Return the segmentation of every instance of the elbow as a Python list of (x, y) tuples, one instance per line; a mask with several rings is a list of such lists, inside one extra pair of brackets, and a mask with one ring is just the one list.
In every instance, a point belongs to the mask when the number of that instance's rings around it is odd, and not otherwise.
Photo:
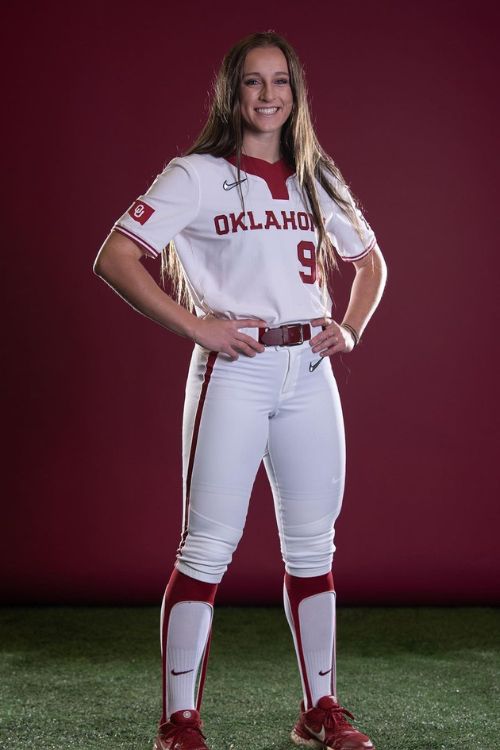
[(378, 244), (375, 249), (373, 253), (374, 267), (381, 282), (384, 284), (386, 283), (388, 270), (387, 269), (387, 264)]
[(106, 250), (106, 245), (103, 245), (100, 249), (94, 261), (92, 268), (95, 275), (102, 279), (106, 280), (109, 275), (113, 263), (113, 259), (109, 257), (109, 251)]
[(384, 286), (386, 284), (388, 276), (388, 269), (387, 264), (384, 258), (385, 257), (381, 257), (381, 268), (380, 266), (381, 279)]
[(100, 278), (106, 280), (112, 261), (112, 257), (110, 257), (110, 251), (114, 248), (110, 248), (112, 235), (110, 235), (99, 249), (96, 257), (93, 263), (92, 269), (94, 274)]
[(138, 262), (144, 253), (136, 243), (121, 235), (115, 232), (111, 232), (109, 236), (99, 250), (93, 264), (93, 270), (94, 274), (108, 282), (132, 263)]
[(100, 261), (98, 256), (94, 261), (92, 268), (94, 274), (98, 276), (99, 278), (101, 275), (101, 266)]
[(386, 263), (384, 258), (382, 258), (382, 262), (380, 271), (382, 279), (382, 284), (385, 286), (387, 283), (387, 273), (388, 275), (387, 267), (387, 263)]
[(102, 258), (98, 255), (94, 261), (92, 268), (94, 274), (98, 277), (105, 280), (106, 276), (104, 265)]

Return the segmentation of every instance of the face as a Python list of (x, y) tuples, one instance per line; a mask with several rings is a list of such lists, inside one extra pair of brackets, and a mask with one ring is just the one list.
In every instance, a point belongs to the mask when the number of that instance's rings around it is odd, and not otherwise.
[(287, 61), (282, 51), (276, 47), (263, 47), (250, 50), (246, 57), (243, 69), (243, 74), (240, 86), (240, 99), (241, 111), (245, 127), (255, 132), (266, 133), (279, 132), (291, 113), (293, 102), (293, 98)]

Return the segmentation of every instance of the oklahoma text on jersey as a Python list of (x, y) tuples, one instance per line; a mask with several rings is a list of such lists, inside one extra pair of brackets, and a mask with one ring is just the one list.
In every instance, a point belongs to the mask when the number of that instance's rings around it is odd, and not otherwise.
[[(238, 213), (220, 214), (214, 217), (215, 230), (218, 235), (223, 235), (239, 231), (256, 230), (264, 229), (267, 230), (273, 227), (278, 230), (285, 229), (300, 230), (305, 231), (309, 230), (314, 232), (314, 224), (312, 214), (304, 212), (284, 211), (279, 212), (280, 218), (271, 210), (265, 210), (265, 216), (260, 217), (256, 220), (254, 216), (254, 211), (250, 211)], [(248, 217), (248, 223), (245, 223), (245, 216)]]

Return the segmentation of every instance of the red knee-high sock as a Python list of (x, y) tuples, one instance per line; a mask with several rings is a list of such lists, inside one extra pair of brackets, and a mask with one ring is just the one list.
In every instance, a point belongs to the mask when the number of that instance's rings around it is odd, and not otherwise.
[[(210, 645), (212, 611), (218, 584), (207, 583), (192, 578), (174, 569), (167, 586), (163, 600), (161, 619), (162, 687), (162, 714), (161, 723), (168, 721), (172, 712), (169, 708), (168, 694), (178, 689), (182, 695), (193, 694), (195, 681), (199, 677), (195, 709), (200, 710)], [(170, 664), (169, 654), (173, 651), (177, 664)], [(199, 628), (193, 618), (204, 620)], [(208, 620), (205, 608), (194, 603), (204, 604), (209, 610)], [(169, 639), (177, 642), (173, 649)], [(191, 708), (195, 706), (184, 705), (179, 708)], [(203, 618), (199, 617), (201, 610)], [(184, 665), (184, 659), (188, 660)]]
[(324, 575), (307, 578), (303, 578), (285, 574), (284, 587), (284, 600), (286, 616), (293, 636), (301, 678), (304, 696), (304, 703), (306, 710), (314, 706), (322, 696), (336, 694), (335, 623), (335, 593), (332, 572)]

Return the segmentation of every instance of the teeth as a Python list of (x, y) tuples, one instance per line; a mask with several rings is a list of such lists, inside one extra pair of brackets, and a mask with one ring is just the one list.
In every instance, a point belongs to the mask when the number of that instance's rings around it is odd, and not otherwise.
[(273, 114), (278, 111), (278, 107), (272, 107), (270, 108), (257, 108), (256, 111), (265, 114)]

